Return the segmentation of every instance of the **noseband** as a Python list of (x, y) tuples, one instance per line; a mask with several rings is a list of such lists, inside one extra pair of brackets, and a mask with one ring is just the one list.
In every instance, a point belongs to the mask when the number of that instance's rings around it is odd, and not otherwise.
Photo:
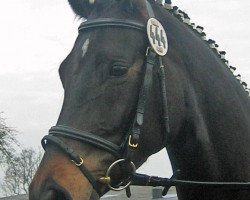
[[(130, 129), (124, 138), (122, 144), (118, 145), (107, 140), (92, 133), (75, 129), (71, 127), (58, 125), (53, 127), (49, 130), (49, 135), (46, 135), (42, 140), (42, 145), (45, 150), (48, 143), (53, 144), (63, 151), (81, 171), (99, 195), (101, 195), (100, 184), (106, 184), (110, 189), (118, 191), (126, 188), (127, 196), (131, 196), (129, 189), (130, 184), (136, 185), (161, 186), (165, 187), (163, 194), (164, 196), (171, 186), (185, 185), (198, 186), (227, 187), (225, 188), (232, 187), (249, 188), (250, 183), (220, 182), (200, 182), (180, 180), (176, 179), (177, 171), (170, 179), (150, 176), (135, 173), (136, 168), (132, 160), (132, 158), (137, 149), (140, 142), (140, 130), (143, 122), (145, 106), (152, 83), (152, 69), (158, 64), (158, 69), (161, 88), (162, 100), (162, 115), (166, 134), (170, 132), (169, 127), (169, 122), (167, 100), (165, 74), (165, 68), (162, 62), (162, 58), (167, 52), (167, 37), (163, 28), (159, 22), (154, 17), (153, 11), (149, 3), (147, 2), (148, 11), (150, 18), (147, 27), (144, 25), (135, 21), (129, 20), (109, 18), (103, 18), (87, 21), (82, 23), (79, 28), (79, 32), (82, 32), (99, 28), (113, 28), (130, 29), (144, 33), (147, 31), (148, 38), (150, 44), (146, 52), (145, 73), (142, 85), (139, 94), (136, 113)], [(73, 149), (66, 144), (59, 138), (65, 138), (77, 141), (91, 145), (99, 149), (107, 151), (117, 159), (108, 169), (105, 177), (101, 177), (98, 181), (94, 178), (92, 174), (84, 165), (83, 158), (78, 155)], [(110, 173), (114, 165), (119, 165), (124, 162), (132, 168), (132, 172), (127, 172), (128, 178), (115, 186), (111, 186)]]

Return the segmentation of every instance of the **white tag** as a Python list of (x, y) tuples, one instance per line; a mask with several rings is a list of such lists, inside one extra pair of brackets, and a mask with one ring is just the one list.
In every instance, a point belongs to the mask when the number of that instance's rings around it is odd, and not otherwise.
[(150, 44), (153, 49), (158, 55), (162, 56), (166, 55), (166, 54), (168, 50), (168, 42), (166, 33), (163, 27), (159, 21), (154, 18), (150, 18), (148, 21), (147, 26), (147, 33)]

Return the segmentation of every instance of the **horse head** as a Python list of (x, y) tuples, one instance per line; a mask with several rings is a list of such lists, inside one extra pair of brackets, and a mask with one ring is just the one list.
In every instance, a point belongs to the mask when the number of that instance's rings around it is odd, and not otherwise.
[[(131, 1), (112, 1), (97, 1), (91, 4), (87, 1), (69, 1), (76, 14), (89, 19), (79, 27), (79, 34), (71, 52), (58, 69), (64, 90), (64, 101), (56, 127), (51, 129), (51, 134), (59, 133), (60, 142), (47, 138), (43, 139), (46, 151), (40, 166), (30, 188), (30, 199), (97, 199), (107, 191), (107, 186), (97, 181), (104, 176), (108, 168), (118, 157), (122, 157), (126, 150), (124, 143), (130, 142), (133, 146), (135, 142), (129, 133), (134, 122), (138, 107), (139, 94), (143, 85), (145, 73), (145, 57), (149, 44), (146, 32), (146, 23), (149, 18), (147, 6), (145, 0)], [(143, 124), (140, 128), (141, 135), (136, 152), (130, 158), (137, 168), (153, 153), (157, 152), (165, 146), (164, 126), (161, 122), (162, 108), (158, 105), (161, 100), (160, 83), (158, 77), (158, 69), (154, 68), (152, 72), (152, 83), (147, 92), (151, 94), (143, 97), (141, 105), (146, 103), (146, 108), (143, 117)], [(113, 152), (94, 144), (69, 137), (69, 132), (78, 136), (85, 132), (95, 136), (100, 140), (105, 139), (106, 143), (111, 143), (111, 148), (115, 145), (122, 148), (118, 152)], [(74, 149), (74, 154), (80, 155), (80, 162), (83, 162), (86, 173), (82, 173), (78, 168), (76, 161), (72, 162), (65, 153)], [(119, 181), (124, 175), (120, 167), (116, 166), (112, 173), (113, 182)], [(93, 181), (96, 185), (93, 190)], [(89, 173), (91, 178), (87, 178)]]
[[(49, 200), (56, 199), (93, 200), (97, 199), (110, 189), (119, 190), (119, 186), (125, 187), (129, 185), (131, 176), (137, 168), (143, 164), (149, 156), (166, 147), (174, 171), (181, 170), (181, 179), (195, 181), (246, 182), (250, 180), (250, 134), (250, 104), (249, 97), (239, 81), (231, 73), (232, 68), (228, 63), (223, 52), (218, 51), (218, 46), (214, 40), (207, 40), (202, 26), (195, 27), (186, 13), (171, 5), (169, 0), (163, 7), (152, 0), (68, 0), (76, 14), (87, 19), (79, 28), (79, 34), (72, 50), (58, 70), (64, 90), (64, 101), (57, 124), (49, 130), (49, 135), (43, 138), (42, 144), (46, 152), (30, 187), (30, 199), (35, 200), (45, 199)], [(237, 199), (246, 200), (250, 198), (249, 191), (227, 190), (220, 191), (216, 188), (190, 187), (186, 185), (177, 185), (178, 199), (185, 200), (199, 199), (206, 200), (232, 200)]]

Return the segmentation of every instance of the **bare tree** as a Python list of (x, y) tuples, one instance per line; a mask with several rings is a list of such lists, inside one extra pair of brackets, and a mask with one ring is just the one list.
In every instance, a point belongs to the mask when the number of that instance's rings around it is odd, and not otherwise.
[(12, 156), (13, 149), (12, 145), (14, 144), (18, 145), (18, 143), (15, 137), (16, 135), (16, 131), (12, 128), (7, 126), (4, 119), (1, 116), (2, 113), (0, 113), (0, 165), (6, 164), (4, 163), (7, 162), (12, 159), (13, 154)]
[(11, 162), (9, 162), (7, 167), (5, 171), (5, 175), (3, 184), (2, 185), (2, 189), (6, 195), (7, 196), (9, 195), (26, 194), (28, 193), (28, 188), (37, 169), (39, 164), (42, 157), (42, 151), (39, 150), (38, 154), (34, 149), (30, 148), (28, 149), (23, 149), (19, 155), (13, 157)]

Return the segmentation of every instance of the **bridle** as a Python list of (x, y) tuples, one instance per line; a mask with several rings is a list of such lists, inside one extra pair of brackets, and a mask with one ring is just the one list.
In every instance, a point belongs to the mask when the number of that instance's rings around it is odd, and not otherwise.
[[(179, 171), (177, 170), (170, 179), (166, 178), (154, 177), (136, 173), (136, 168), (132, 160), (132, 158), (137, 149), (140, 142), (141, 127), (143, 124), (145, 107), (149, 94), (150, 89), (152, 85), (152, 69), (158, 64), (158, 69), (161, 88), (162, 102), (162, 115), (164, 128), (166, 134), (170, 132), (169, 127), (168, 106), (167, 104), (165, 68), (162, 62), (162, 58), (167, 52), (167, 37), (165, 32), (159, 21), (154, 18), (154, 14), (150, 4), (146, 0), (148, 12), (150, 18), (148, 22), (147, 27), (143, 24), (135, 21), (129, 20), (110, 18), (102, 18), (86, 21), (81, 24), (79, 28), (79, 32), (82, 32), (99, 28), (118, 28), (135, 30), (144, 33), (147, 31), (148, 38), (150, 44), (146, 51), (145, 74), (139, 94), (135, 116), (130, 129), (124, 138), (122, 144), (118, 145), (107, 140), (92, 133), (75, 129), (71, 127), (58, 125), (53, 127), (49, 130), (49, 135), (46, 135), (42, 140), (42, 145), (45, 150), (48, 143), (52, 143), (65, 153), (81, 171), (99, 195), (101, 194), (100, 188), (100, 184), (106, 184), (110, 189), (118, 191), (126, 188), (128, 198), (130, 195), (129, 185), (133, 185), (164, 186), (163, 195), (167, 194), (168, 190), (171, 186), (186, 185), (195, 186), (230, 187), (250, 188), (250, 183), (224, 182), (203, 182), (179, 180), (177, 176)], [(61, 137), (77, 141), (91, 145), (99, 149), (104, 150), (112, 154), (117, 160), (111, 164), (107, 171), (106, 176), (96, 180), (88, 169), (84, 165), (84, 159), (78, 155), (75, 151), (60, 139)], [(130, 172), (127, 172), (128, 177), (124, 180), (120, 181), (118, 185), (112, 186), (110, 175), (111, 171), (115, 165), (120, 165), (124, 163), (131, 168)]]
[[(92, 145), (97, 148), (104, 150), (112, 154), (118, 160), (112, 164), (110, 168), (107, 171), (107, 176), (101, 179), (102, 182), (106, 182), (111, 189), (118, 190), (124, 189), (131, 184), (131, 180), (123, 188), (116, 188), (110, 185), (110, 180), (107, 178), (111, 169), (117, 164), (125, 162), (132, 167), (134, 174), (136, 168), (131, 159), (138, 146), (140, 138), (140, 129), (143, 123), (144, 112), (146, 101), (149, 95), (149, 91), (152, 84), (152, 72), (157, 56), (155, 52), (150, 48), (148, 48), (146, 54), (146, 61), (144, 81), (140, 90), (135, 117), (132, 124), (131, 128), (124, 138), (124, 142), (120, 145), (115, 144), (94, 134), (84, 131), (77, 130), (71, 127), (61, 126), (54, 126), (49, 130), (49, 134), (42, 139), (42, 145), (45, 150), (47, 142), (53, 143), (69, 156), (72, 161), (76, 164), (91, 184), (96, 191), (100, 194), (99, 188), (97, 182), (87, 168), (83, 164), (83, 160), (80, 156), (76, 154), (74, 150), (64, 143), (59, 137), (75, 140)], [(82, 23), (79, 28), (79, 32), (100, 28), (113, 28), (132, 29), (141, 32), (145, 34), (146, 30), (146, 26), (141, 23), (135, 21), (129, 20), (109, 18), (101, 18), (97, 19), (91, 20)], [(163, 85), (163, 90), (165, 90), (164, 80), (165, 72), (163, 66), (161, 72), (161, 77)], [(149, 16), (154, 15), (151, 6), (147, 2)], [(166, 126), (168, 130), (168, 121), (167, 123), (168, 115), (165, 111)], [(167, 50), (167, 39), (165, 35), (164, 45)], [(163, 100), (165, 109), (167, 111), (167, 101)], [(158, 55), (159, 63), (162, 63), (161, 59)], [(159, 39), (155, 38), (156, 42)], [(151, 33), (154, 34), (152, 31), (151, 29)]]
[[(143, 123), (144, 112), (146, 103), (152, 83), (152, 71), (155, 64), (157, 54), (150, 48), (148, 48), (146, 54), (146, 61), (144, 81), (143, 82), (139, 94), (136, 113), (131, 128), (128, 133), (124, 138), (124, 142), (120, 145), (115, 144), (109, 141), (94, 134), (85, 131), (81, 131), (73, 128), (59, 125), (52, 127), (49, 131), (49, 135), (46, 135), (42, 140), (42, 145), (45, 150), (47, 142), (52, 143), (61, 149), (65, 153), (69, 156), (72, 161), (76, 164), (85, 176), (89, 181), (95, 190), (100, 194), (98, 190), (98, 185), (89, 170), (84, 166), (83, 162), (83, 158), (77, 155), (74, 150), (67, 145), (59, 138), (61, 137), (70, 139), (82, 142), (88, 144), (92, 145), (97, 148), (104, 150), (112, 154), (118, 160), (112, 164), (110, 168), (107, 171), (107, 177), (110, 171), (116, 164), (120, 164), (122, 162), (126, 162), (130, 164), (133, 170), (133, 174), (135, 171), (135, 167), (131, 159), (134, 153), (138, 146), (140, 138), (140, 129)], [(79, 28), (79, 32), (83, 32), (89, 30), (100, 28), (111, 28), (111, 27), (127, 29), (131, 29), (145, 33), (146, 29), (145, 25), (131, 20), (125, 20), (110, 18), (102, 18), (94, 20), (87, 21), (82, 23)], [(125, 187), (119, 188), (115, 188), (109, 184), (108, 184), (111, 189), (118, 190), (124, 189)], [(162, 83), (165, 83), (164, 78), (164, 69), (162, 69), (161, 78), (163, 80)], [(126, 188), (131, 182), (131, 181), (126, 184)], [(163, 104), (167, 107), (167, 101)], [(165, 118), (168, 119), (166, 112)], [(162, 88), (165, 90), (165, 87)], [(162, 63), (161, 61), (158, 62)]]

